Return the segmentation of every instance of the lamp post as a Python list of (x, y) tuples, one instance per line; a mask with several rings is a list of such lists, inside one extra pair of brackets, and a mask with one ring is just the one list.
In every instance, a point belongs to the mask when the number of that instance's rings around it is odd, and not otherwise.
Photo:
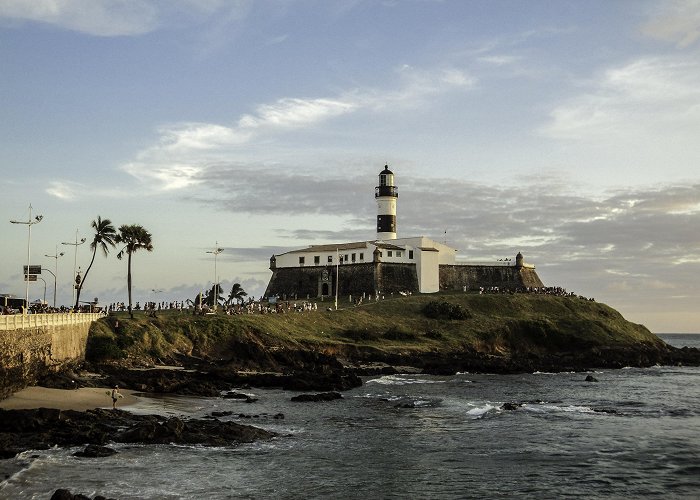
[(224, 251), (224, 248), (219, 248), (217, 240), (215, 249), (212, 251), (207, 251), (206, 253), (214, 254), (214, 295), (213, 299), (214, 305), (214, 311), (218, 310), (217, 309), (218, 301), (218, 294), (219, 290), (217, 272), (217, 255)]
[(57, 282), (57, 276), (58, 272), (57, 270), (58, 258), (64, 255), (64, 252), (58, 253), (56, 244), (55, 254), (51, 255), (45, 254), (45, 257), (54, 258), (55, 260), (55, 272), (51, 273), (54, 277), (54, 293), (53, 304), (54, 310), (56, 307)]
[[(74, 256), (74, 265), (73, 276), (76, 277), (77, 259), (77, 247), (85, 242), (87, 238), (83, 238), (78, 242), (78, 229), (76, 229), (75, 241), (74, 243), (68, 242), (62, 242), (63, 245), (69, 245), (75, 247)], [(75, 292), (76, 288), (74, 284), (73, 288), (72, 303), (75, 303)]]
[(339, 251), (337, 247), (336, 249), (336, 266), (335, 299), (335, 310), (337, 310), (338, 306), (338, 300), (339, 278)]
[(25, 315), (28, 311), (29, 305), (28, 289), (29, 283), (30, 258), (31, 234), (31, 226), (39, 223), (43, 219), (43, 215), (36, 215), (32, 220), (32, 206), (30, 203), (29, 208), (29, 217), (27, 221), (17, 221), (11, 220), (10, 222), (14, 224), (24, 224), (28, 226), (27, 268), (27, 273), (25, 276), (25, 309), (24, 311)]

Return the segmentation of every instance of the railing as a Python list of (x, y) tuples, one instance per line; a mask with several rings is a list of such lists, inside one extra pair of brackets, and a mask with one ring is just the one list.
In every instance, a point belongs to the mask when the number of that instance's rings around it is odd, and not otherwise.
[(515, 261), (476, 261), (456, 260), (454, 265), (467, 266), (479, 266), (500, 267), (504, 267), (515, 266)]
[(0, 316), (0, 331), (5, 330), (15, 330), (40, 327), (53, 326), (57, 326), (76, 325), (94, 321), (104, 316), (104, 313), (57, 313), (55, 314), (32, 314), (24, 315), (20, 314)]
[[(516, 267), (516, 262), (512, 260), (508, 261), (474, 261), (456, 260), (454, 265), (461, 266), (476, 266), (499, 267)], [(535, 264), (523, 263), (522, 267), (526, 269), (535, 269)]]
[(376, 186), (375, 189), (375, 198), (383, 196), (398, 197), (398, 186)]

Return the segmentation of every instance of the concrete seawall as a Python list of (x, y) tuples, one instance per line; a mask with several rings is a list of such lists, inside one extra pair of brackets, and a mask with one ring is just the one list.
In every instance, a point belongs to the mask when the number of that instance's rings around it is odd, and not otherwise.
[(22, 315), (0, 316), (0, 400), (15, 392), (35, 383), (40, 378), (48, 373), (68, 368), (84, 360), (89, 329), (92, 322), (100, 318), (103, 314), (38, 314), (34, 315)]

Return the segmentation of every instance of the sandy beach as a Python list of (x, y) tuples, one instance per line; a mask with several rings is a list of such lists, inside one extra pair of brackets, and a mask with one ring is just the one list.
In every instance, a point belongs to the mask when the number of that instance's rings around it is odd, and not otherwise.
[[(96, 408), (111, 408), (113, 402), (107, 392), (111, 392), (111, 388), (83, 388), (72, 390), (54, 389), (32, 386), (24, 389), (1, 401), (0, 402), (0, 409), (32, 409), (41, 407), (83, 411)], [(117, 408), (122, 408), (134, 404), (137, 400), (132, 391), (119, 389), (123, 397), (117, 401)]]

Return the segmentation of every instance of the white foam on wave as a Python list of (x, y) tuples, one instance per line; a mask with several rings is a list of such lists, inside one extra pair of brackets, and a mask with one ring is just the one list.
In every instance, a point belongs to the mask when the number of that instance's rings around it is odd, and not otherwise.
[(523, 409), (529, 411), (536, 413), (567, 413), (590, 414), (596, 413), (593, 409), (587, 406), (573, 405), (562, 406), (550, 404), (533, 404), (529, 403), (522, 406)]
[(489, 412), (498, 408), (491, 404), (487, 403), (483, 406), (478, 406), (467, 411), (467, 415), (468, 415), (474, 419), (478, 419), (482, 418)]
[(534, 375), (557, 375), (570, 374), (574, 374), (577, 372), (572, 371), (552, 372), (536, 371), (531, 373)]
[(433, 380), (421, 378), (414, 378), (409, 376), (395, 375), (386, 375), (378, 378), (367, 380), (366, 384), (374, 383), (384, 385), (399, 385), (422, 384), (432, 384), (445, 383), (445, 380)]

